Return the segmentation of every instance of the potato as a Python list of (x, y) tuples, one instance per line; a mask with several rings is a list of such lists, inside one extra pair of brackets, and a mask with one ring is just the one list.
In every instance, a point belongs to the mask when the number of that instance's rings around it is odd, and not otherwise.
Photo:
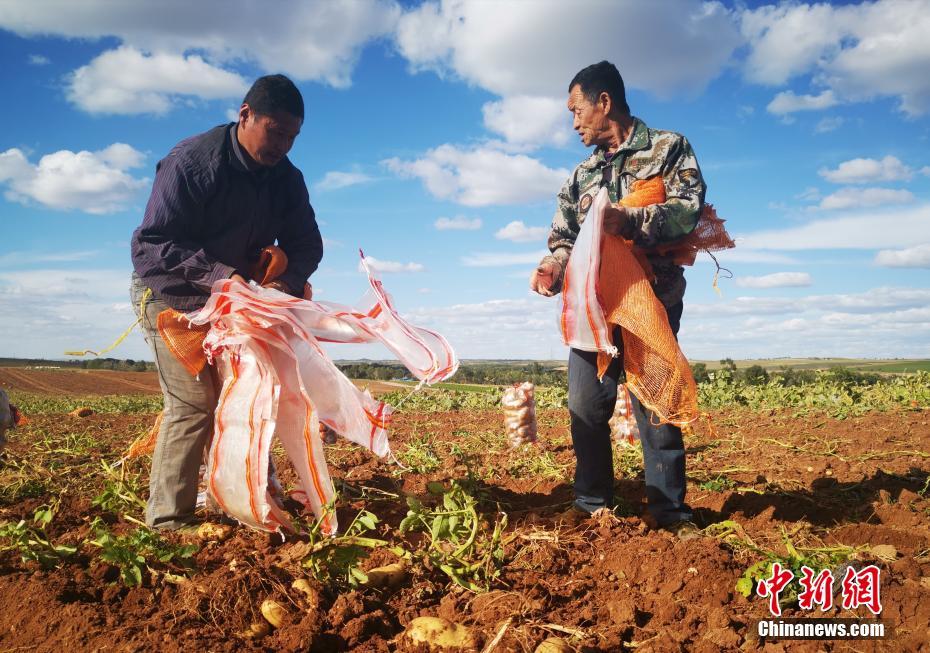
[(400, 585), (407, 577), (407, 571), (406, 566), (402, 561), (384, 566), (372, 569), (366, 572), (368, 579), (364, 584), (369, 587), (394, 587)]
[(476, 648), (476, 639), (468, 627), (456, 624), (442, 618), (425, 616), (413, 619), (408, 625), (403, 635), (415, 643), (425, 643), (432, 649), (436, 648), (463, 649), (471, 649)]
[(233, 527), (226, 524), (218, 524), (207, 522), (200, 524), (197, 530), (197, 538), (203, 540), (222, 542), (229, 538), (233, 532)]
[(308, 607), (312, 609), (318, 607), (319, 603), (319, 592), (304, 578), (300, 578), (293, 581), (291, 587), (303, 594)]
[(252, 623), (245, 631), (240, 633), (240, 636), (249, 639), (261, 639), (270, 633), (271, 629), (270, 625), (265, 621)]
[(545, 640), (535, 649), (534, 653), (571, 653), (573, 649), (568, 644), (565, 640), (557, 637), (550, 637)]
[(281, 626), (289, 612), (279, 603), (273, 600), (267, 599), (260, 605), (260, 610), (263, 616), (273, 627), (277, 628)]

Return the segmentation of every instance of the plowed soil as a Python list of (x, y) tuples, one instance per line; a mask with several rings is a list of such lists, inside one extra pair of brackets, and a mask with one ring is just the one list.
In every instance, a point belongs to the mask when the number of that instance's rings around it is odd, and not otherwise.
[[(286, 539), (237, 527), (226, 541), (202, 541), (188, 578), (172, 583), (146, 575), (142, 586), (128, 588), (118, 582), (116, 570), (87, 545), (58, 567), (44, 570), (9, 550), (0, 552), (0, 650), (239, 651), (417, 651), (401, 633), (414, 616), (439, 616), (472, 628), (481, 650), (532, 651), (547, 637), (560, 637), (575, 651), (930, 651), (930, 499), (926, 498), (930, 467), (930, 411), (918, 409), (849, 419), (728, 411), (713, 414), (715, 431), (700, 430), (689, 438), (689, 500), (702, 527), (730, 519), (757, 549), (786, 554), (786, 541), (799, 548), (858, 547), (854, 568), (875, 562), (881, 569), (882, 620), (895, 631), (884, 641), (763, 641), (754, 636), (754, 622), (769, 615), (766, 600), (737, 593), (735, 583), (760, 554), (711, 534), (687, 542), (650, 528), (643, 514), (643, 479), (637, 450), (617, 448), (618, 513), (586, 520), (568, 511), (573, 460), (566, 410), (540, 411), (540, 447), (517, 451), (505, 449), (500, 414), (494, 411), (399, 414), (392, 439), (393, 450), (412, 472), (341, 441), (326, 450), (340, 494), (339, 517), (344, 526), (362, 508), (381, 518), (376, 536), (396, 538), (407, 495), (429, 500), (427, 482), (469, 478), (485, 515), (508, 514), (506, 553), (500, 576), (487, 592), (475, 594), (450, 584), (440, 571), (414, 564), (409, 577), (396, 589), (353, 589), (338, 583), (324, 585), (311, 579), (315, 594), (311, 602), (290, 587), (293, 580), (309, 576), (300, 563), (306, 552), (305, 538)], [(150, 426), (154, 415), (94, 415), (87, 418), (38, 416), (14, 433), (0, 463), (0, 522), (31, 518), (36, 507), (61, 500), (48, 534), (55, 542), (76, 544), (88, 536), (88, 522), (99, 515), (117, 531), (135, 527), (123, 514), (109, 513), (91, 503), (102, 486), (98, 460), (119, 460), (128, 443)], [(259, 640), (242, 636), (250, 624), (262, 622), (258, 606), (270, 597), (290, 610), (282, 626)], [(872, 617), (866, 609), (810, 613), (794, 605), (785, 607), (785, 616)], [(390, 561), (390, 554), (380, 549), (362, 564), (367, 569)], [(148, 459), (128, 463), (145, 484)], [(416, 452), (429, 449), (436, 457), (418, 466)], [(285, 461), (279, 459), (285, 486), (291, 477)], [(884, 544), (882, 557), (869, 549)]]
[[(0, 367), (0, 387), (8, 391), (17, 391), (37, 394), (94, 395), (135, 394), (161, 394), (157, 372), (125, 372), (106, 370), (44, 369), (12, 367)], [(409, 385), (384, 381), (359, 380), (354, 382), (360, 387), (369, 389), (374, 395), (409, 388)]]
[(156, 372), (122, 372), (105, 370), (35, 369), (12, 367), (0, 367), (0, 386), (8, 391), (16, 391), (41, 394), (98, 395), (125, 394), (148, 394), (161, 393)]

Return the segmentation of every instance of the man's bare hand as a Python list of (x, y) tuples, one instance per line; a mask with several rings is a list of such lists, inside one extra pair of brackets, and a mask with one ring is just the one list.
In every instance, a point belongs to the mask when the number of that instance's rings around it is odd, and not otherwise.
[(230, 280), (237, 281), (246, 285), (248, 285), (248, 281), (242, 276), (236, 273), (234, 273), (230, 276)]
[(263, 289), (264, 288), (274, 289), (289, 295), (293, 296), (297, 296), (294, 292), (290, 285), (283, 281), (279, 280), (273, 280), (269, 282), (262, 285)]
[(312, 286), (309, 282), (305, 282), (303, 292), (303, 300), (312, 300), (313, 296), (313, 290)]
[(532, 273), (530, 279), (530, 289), (539, 294), (548, 297), (555, 295), (552, 289), (561, 273), (561, 266), (555, 261), (549, 260), (541, 263)]
[(605, 210), (603, 225), (604, 232), (615, 236), (619, 236), (628, 238), (632, 235), (631, 232), (632, 222), (631, 217), (624, 207), (617, 205), (612, 205)]

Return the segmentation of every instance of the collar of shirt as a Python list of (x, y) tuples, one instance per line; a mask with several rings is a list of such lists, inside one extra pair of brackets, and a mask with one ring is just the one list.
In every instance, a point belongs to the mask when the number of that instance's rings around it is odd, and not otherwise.
[(286, 157), (274, 166), (270, 168), (258, 164), (251, 157), (241, 146), (237, 137), (237, 131), (238, 123), (232, 123), (228, 132), (231, 145), (231, 153), (230, 160), (234, 167), (239, 170), (250, 174), (259, 181), (263, 181), (267, 178), (275, 176), (285, 169), (285, 165)]
[(606, 148), (602, 146), (598, 146), (589, 158), (581, 164), (581, 167), (592, 169), (596, 168), (602, 165), (610, 164), (616, 160), (622, 160), (621, 153), (643, 150), (649, 148), (649, 137), (648, 128), (643, 121), (633, 116), (633, 125), (630, 133), (626, 140), (622, 143), (616, 151), (612, 153), (608, 153)]

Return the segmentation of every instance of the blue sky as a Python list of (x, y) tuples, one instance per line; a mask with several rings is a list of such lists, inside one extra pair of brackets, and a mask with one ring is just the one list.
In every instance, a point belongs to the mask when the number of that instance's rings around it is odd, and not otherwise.
[[(604, 58), (615, 62), (626, 80), (632, 112), (651, 126), (681, 132), (692, 142), (708, 185), (708, 196), (739, 245), (719, 258), (735, 277), (721, 282), (722, 297), (712, 291), (713, 267), (706, 258), (689, 270), (681, 339), (686, 356), (699, 359), (787, 356), (928, 357), (930, 337), (930, 10), (927, 1), (818, 4), (658, 2), (279, 2), (271, 15), (255, 2), (12, 2), (0, 5), (0, 60), (6, 122), (0, 145), (0, 356), (60, 357), (65, 350), (104, 347), (133, 320), (128, 301), (129, 237), (141, 218), (157, 162), (177, 141), (226, 121), (256, 75), (282, 71), (298, 82), (309, 112), (290, 157), (306, 178), (326, 245), (323, 263), (312, 279), (319, 298), (352, 305), (367, 287), (358, 267), (358, 248), (377, 260), (398, 307), (414, 322), (443, 332), (463, 358), (563, 358), (556, 322), (557, 300), (531, 295), (526, 278), (542, 253), (558, 187), (587, 152), (572, 132), (565, 100), (567, 83), (579, 68)], [(141, 336), (133, 335), (113, 356), (151, 358)], [(388, 357), (387, 351), (370, 347), (338, 347), (335, 358)]]

